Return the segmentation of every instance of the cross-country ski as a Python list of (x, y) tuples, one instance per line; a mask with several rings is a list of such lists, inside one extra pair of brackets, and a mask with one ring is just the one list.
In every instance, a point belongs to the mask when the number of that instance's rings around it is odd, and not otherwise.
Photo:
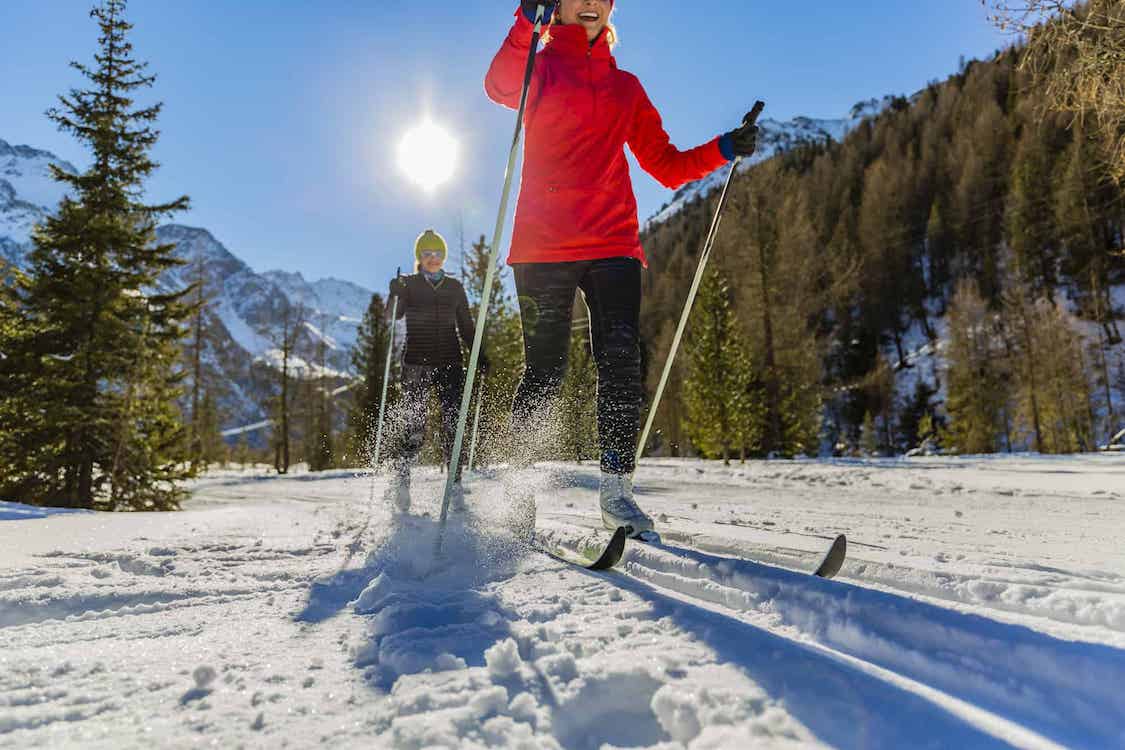
[(386, 748), (390, 750), (667, 750), (1125, 747), (1125, 92), (1125, 19), (1120, 0), (758, 4), (737, 0), (463, 0), (456, 2), (176, 3), (4, 0), (0, 39), (9, 66), (0, 121), (0, 748)]

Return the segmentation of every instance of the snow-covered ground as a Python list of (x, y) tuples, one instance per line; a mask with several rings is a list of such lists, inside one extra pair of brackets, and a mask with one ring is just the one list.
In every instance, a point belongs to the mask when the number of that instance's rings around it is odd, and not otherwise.
[[(474, 476), (471, 517), (454, 517), (440, 566), (433, 562), (434, 514), (443, 477), (433, 470), (417, 473), (416, 516), (394, 519), (382, 507), (383, 481), (347, 472), (277, 478), (258, 472), (216, 472), (199, 481), (184, 513), (173, 514), (57, 513), (0, 503), (0, 747), (333, 747), (712, 748), (1123, 747), (1125, 731), (1125, 455), (719, 464), (672, 459), (647, 461), (637, 475), (638, 498), (659, 517), (664, 546), (631, 545), (618, 571), (591, 574), (522, 548), (505, 532), (502, 478)], [(541, 464), (518, 479), (535, 489), (544, 536), (576, 549), (604, 538), (594, 510), (595, 467)], [(835, 582), (807, 576), (837, 531), (850, 536), (849, 559)]]

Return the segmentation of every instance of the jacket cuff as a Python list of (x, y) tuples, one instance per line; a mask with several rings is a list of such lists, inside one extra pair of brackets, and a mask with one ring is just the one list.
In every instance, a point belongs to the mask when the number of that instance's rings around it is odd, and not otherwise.
[(727, 161), (733, 161), (735, 157), (732, 133), (727, 133), (717, 138), (717, 144), (720, 152)]

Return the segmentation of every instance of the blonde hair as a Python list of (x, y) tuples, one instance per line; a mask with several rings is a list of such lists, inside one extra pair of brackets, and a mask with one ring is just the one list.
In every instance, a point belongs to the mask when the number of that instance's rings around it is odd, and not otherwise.
[[(619, 43), (619, 36), (612, 21), (608, 20), (602, 31), (611, 50)], [(557, 9), (550, 23), (543, 31), (541, 37), (541, 42), (545, 45), (551, 41), (550, 26), (556, 25), (558, 13)], [(613, 19), (612, 18), (617, 8), (613, 7), (610, 12), (609, 19)]]

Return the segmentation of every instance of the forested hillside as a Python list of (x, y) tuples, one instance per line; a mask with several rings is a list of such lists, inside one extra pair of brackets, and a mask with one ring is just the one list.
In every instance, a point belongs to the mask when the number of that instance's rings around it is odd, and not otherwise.
[[(687, 341), (660, 412), (650, 449), (673, 454), (700, 451), (708, 455), (903, 452), (925, 442), (961, 452), (1037, 448), (1048, 452), (1090, 449), (1116, 431), (1125, 384), (1120, 317), (1125, 314), (1122, 191), (1107, 177), (1081, 124), (1045, 113), (1017, 67), (1019, 51), (1008, 51), (992, 61), (969, 63), (945, 83), (935, 83), (858, 125), (840, 142), (806, 142), (736, 177)], [(717, 199), (714, 191), (666, 220), (648, 225), (644, 240), (650, 263), (642, 321), (651, 390), (656, 383)], [(749, 375), (731, 379), (732, 361)]]

